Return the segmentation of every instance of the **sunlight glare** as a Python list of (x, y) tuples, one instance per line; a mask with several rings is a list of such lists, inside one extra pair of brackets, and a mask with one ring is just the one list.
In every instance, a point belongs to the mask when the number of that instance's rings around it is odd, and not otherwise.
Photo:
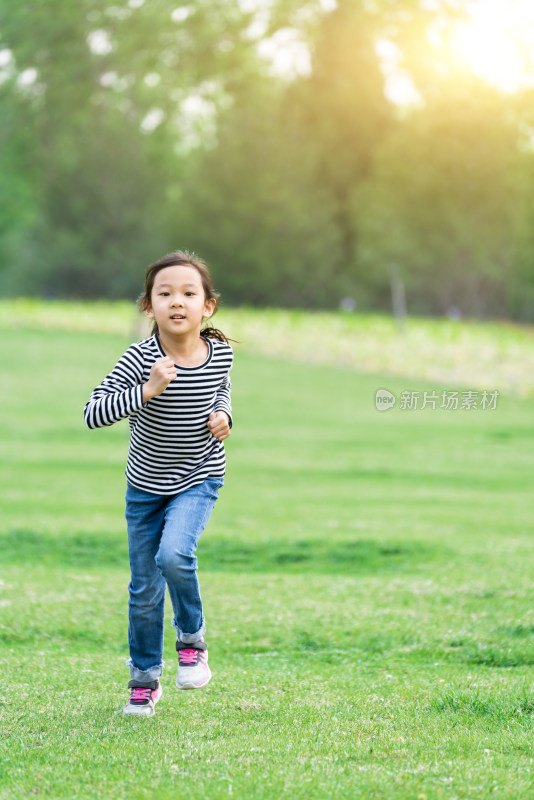
[(505, 92), (513, 92), (534, 85), (534, 2), (530, 0), (475, 0), (468, 9), (472, 20), (457, 24), (456, 29), (451, 38), (451, 47), (456, 58), (478, 76)]

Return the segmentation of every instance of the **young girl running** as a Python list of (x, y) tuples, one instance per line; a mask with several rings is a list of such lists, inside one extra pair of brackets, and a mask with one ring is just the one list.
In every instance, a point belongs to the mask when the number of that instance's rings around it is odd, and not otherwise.
[(126, 514), (131, 574), (129, 589), (129, 640), (130, 696), (123, 713), (151, 717), (162, 692), (160, 678), (163, 668), (164, 609), (165, 587), (169, 589), (174, 615), (172, 623), (176, 629), (178, 658), (176, 685), (180, 690), (203, 687), (211, 679), (205, 635), (205, 624), (197, 575), (196, 547), (223, 485), (225, 472), (224, 440), (229, 436), (232, 425), (229, 372), (233, 362), (233, 351), (222, 331), (212, 327), (201, 329), (202, 322), (216, 312), (219, 296), (213, 289), (211, 277), (203, 260), (185, 251), (174, 251), (148, 267), (144, 292), (138, 300), (147, 317), (154, 321), (151, 337), (130, 346), (110, 373), (92, 393), (83, 413), (88, 428), (107, 426), (129, 416), (130, 442), (127, 464)]

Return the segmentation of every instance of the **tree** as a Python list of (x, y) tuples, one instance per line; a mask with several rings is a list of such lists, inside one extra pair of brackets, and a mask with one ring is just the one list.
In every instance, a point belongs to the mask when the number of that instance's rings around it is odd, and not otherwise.
[(313, 46), (312, 72), (309, 78), (298, 83), (291, 90), (294, 112), (299, 122), (301, 139), (308, 139), (314, 152), (316, 180), (328, 196), (328, 204), (333, 210), (341, 239), (338, 259), (330, 265), (333, 273), (355, 286), (358, 257), (358, 216), (354, 211), (360, 184), (371, 176), (375, 149), (387, 132), (392, 120), (391, 108), (384, 95), (384, 81), (375, 47), (376, 28), (374, 18), (366, 11), (363, 3), (344, 0), (322, 21)]
[(506, 99), (496, 91), (476, 80), (445, 83), (434, 99), (405, 118), (383, 144), (377, 156), (375, 174), (365, 189), (359, 209), (362, 214), (362, 262), (375, 280), (375, 287), (385, 284), (388, 271), (393, 263), (398, 266), (407, 285), (410, 310), (444, 313), (450, 305), (459, 306), (464, 313), (480, 316), (507, 313), (507, 277), (514, 264), (516, 216), (520, 204), (519, 159), (516, 128), (512, 121)]
[(200, 148), (189, 158), (184, 177), (181, 209), (178, 216), (195, 248), (206, 255), (212, 265), (215, 279), (227, 302), (233, 303), (268, 304), (288, 307), (338, 304), (340, 290), (330, 278), (329, 266), (339, 258), (339, 235), (327, 193), (315, 180), (314, 164), (305, 148), (301, 148), (287, 112), (287, 100), (283, 88), (267, 81), (256, 81), (248, 87), (243, 87), (233, 106), (221, 114), (218, 121), (217, 144), (211, 149)]
[(1, 288), (9, 291), (91, 296), (131, 294), (146, 263), (177, 244), (172, 201), (184, 157), (175, 151), (182, 138), (182, 102), (193, 92), (202, 93), (218, 103), (238, 74), (247, 73), (250, 45), (240, 35), (248, 20), (236, 1), (217, 5), (198, 0), (179, 15), (174, 4), (163, 0), (143, 4), (122, 2), (110, 5), (100, 0), (81, 0), (73, 5), (60, 0), (32, 1), (18, 5), (0, 0), (0, 47), (10, 49), (13, 60), (0, 95), (3, 110), (8, 112), (9, 138), (3, 142), (2, 162), (10, 164), (9, 185), (14, 191), (0, 193), (1, 212), (8, 221), (0, 246), (0, 257), (5, 268)]

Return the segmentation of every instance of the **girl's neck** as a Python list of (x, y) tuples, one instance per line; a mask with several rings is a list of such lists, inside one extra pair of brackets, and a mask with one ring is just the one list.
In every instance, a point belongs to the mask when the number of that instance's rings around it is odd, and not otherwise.
[(196, 334), (195, 332), (177, 337), (171, 337), (166, 334), (159, 332), (158, 335), (161, 346), (163, 350), (176, 364), (186, 366), (195, 366), (204, 362), (208, 354), (209, 348), (204, 338), (201, 338), (200, 333)]

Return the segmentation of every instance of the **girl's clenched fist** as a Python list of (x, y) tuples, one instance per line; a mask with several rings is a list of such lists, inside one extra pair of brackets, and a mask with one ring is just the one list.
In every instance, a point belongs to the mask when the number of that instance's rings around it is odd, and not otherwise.
[(176, 377), (176, 369), (171, 358), (166, 356), (159, 359), (154, 362), (151, 369), (148, 382), (143, 385), (143, 401), (144, 403), (156, 396), (160, 395)]

